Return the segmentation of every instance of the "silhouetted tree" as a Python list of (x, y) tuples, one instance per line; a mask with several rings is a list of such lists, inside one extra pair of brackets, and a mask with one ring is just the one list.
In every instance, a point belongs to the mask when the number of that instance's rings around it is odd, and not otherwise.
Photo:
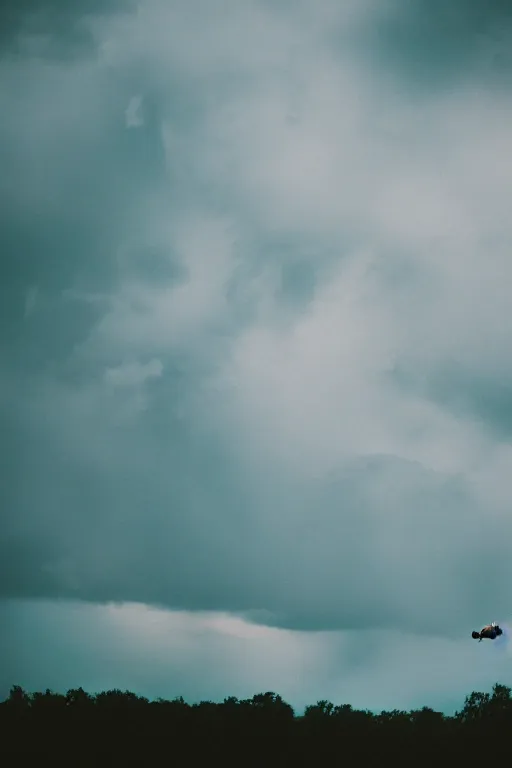
[(274, 692), (257, 693), (251, 698), (226, 697), (223, 702), (201, 701), (191, 705), (182, 698), (149, 700), (130, 691), (111, 689), (92, 695), (80, 688), (68, 690), (65, 695), (48, 690), (29, 694), (19, 686), (13, 686), (6, 700), (0, 704), (0, 726), (3, 735), (1, 757), (4, 765), (145, 765), (200, 765), (220, 763), (224, 766), (303, 766), (344, 765), (355, 760), (361, 766), (392, 761), (393, 765), (409, 765), (412, 759), (448, 766), (483, 762), (508, 746), (512, 721), (512, 690), (497, 682), (490, 692), (473, 692), (465, 698), (463, 707), (451, 717), (427, 707), (409, 711), (397, 710), (383, 711), (378, 714), (325, 700), (307, 706), (302, 715), (296, 714), (291, 706)]

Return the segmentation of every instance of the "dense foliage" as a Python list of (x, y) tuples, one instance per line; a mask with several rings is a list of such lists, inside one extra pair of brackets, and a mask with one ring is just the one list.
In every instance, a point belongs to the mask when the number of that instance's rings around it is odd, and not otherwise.
[(378, 714), (324, 701), (308, 706), (300, 717), (277, 693), (259, 693), (247, 701), (229, 697), (221, 703), (206, 701), (190, 705), (181, 698), (151, 701), (127, 691), (113, 690), (91, 695), (80, 688), (61, 694), (50, 691), (29, 694), (17, 685), (13, 687), (8, 698), (0, 704), (0, 726), (2, 734), (0, 765), (128, 766), (203, 765), (213, 763), (242, 766), (304, 766), (345, 765), (354, 760), (363, 767), (388, 759), (395, 765), (410, 764), (411, 760), (454, 766), (486, 760), (507, 749), (512, 727), (512, 697), (510, 688), (496, 683), (490, 693), (474, 692), (466, 697), (463, 708), (451, 717), (426, 707), (411, 711), (384, 711)]

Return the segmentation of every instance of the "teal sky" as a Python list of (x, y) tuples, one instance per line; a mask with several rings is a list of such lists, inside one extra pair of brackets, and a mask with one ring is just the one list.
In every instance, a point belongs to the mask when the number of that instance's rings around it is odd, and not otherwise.
[(426, 0), (175, 0), (45, 2), (12, 0), (0, 10), (1, 203), (0, 358), (1, 457), (0, 618), (8, 630), (1, 640), (0, 695), (15, 683), (32, 688), (128, 688), (150, 695), (211, 699), (275, 689), (297, 707), (321, 697), (365, 707), (458, 706), (469, 691), (512, 682), (508, 645), (474, 644), (470, 632), (493, 620), (512, 624), (512, 514), (509, 507), (512, 466), (512, 257), (512, 9), (510, 3)]

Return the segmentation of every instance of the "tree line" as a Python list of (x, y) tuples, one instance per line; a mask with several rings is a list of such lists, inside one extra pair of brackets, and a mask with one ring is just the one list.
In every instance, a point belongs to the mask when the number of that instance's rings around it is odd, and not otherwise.
[(395, 710), (377, 713), (323, 700), (307, 706), (301, 716), (275, 692), (259, 693), (248, 699), (226, 698), (221, 703), (209, 701), (189, 704), (182, 698), (150, 700), (131, 692), (114, 689), (91, 695), (81, 688), (68, 690), (66, 694), (50, 691), (29, 693), (19, 686), (13, 686), (8, 697), (0, 705), (0, 765), (35, 765), (102, 766), (203, 765), (218, 761), (225, 766), (308, 766), (347, 765), (355, 759), (362, 766), (389, 759), (395, 766), (418, 761), (435, 761), (437, 766), (496, 760), (501, 752), (508, 753), (512, 728), (512, 688), (496, 683), (490, 692), (474, 692), (465, 697), (463, 707), (452, 716), (428, 707), (407, 711)]

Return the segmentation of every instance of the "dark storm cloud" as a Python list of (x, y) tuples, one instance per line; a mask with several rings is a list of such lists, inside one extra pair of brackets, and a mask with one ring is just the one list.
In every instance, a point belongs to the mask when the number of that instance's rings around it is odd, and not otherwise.
[[(85, 335), (104, 308), (100, 297), (106, 295), (119, 278), (119, 230), (124, 221), (131, 221), (145, 189), (157, 187), (162, 179), (162, 149), (151, 122), (142, 135), (126, 130), (123, 115), (133, 87), (129, 81), (93, 63), (70, 65), (68, 69), (42, 65), (37, 59), (24, 58), (4, 64), (6, 86), (3, 97), (5, 115), (0, 133), (5, 180), (0, 188), (3, 280), (1, 286), (2, 322), (0, 332), (14, 365), (40, 368), (41, 358), (62, 360)], [(147, 252), (155, 271), (160, 243), (137, 243), (135, 231), (133, 242), (125, 247), (126, 268), (136, 269), (143, 253)], [(71, 301), (73, 291), (92, 296), (99, 295), (100, 301)]]
[(456, 361), (450, 361), (427, 373), (405, 367), (393, 371), (393, 376), (402, 386), (410, 391), (414, 391), (449, 409), (460, 417), (476, 420), (495, 437), (508, 441), (512, 433), (512, 382), (508, 376), (497, 378), (493, 371), (477, 370)]
[[(184, 609), (230, 610), (292, 628), (405, 627), (417, 632), (457, 633), (479, 612), (497, 615), (507, 605), (510, 562), (503, 494), (508, 478), (508, 448), (430, 389), (389, 375), (407, 360), (422, 385), (453, 356), (463, 356), (468, 378), (484, 364), (489, 380), (499, 380), (508, 339), (502, 328), (510, 308), (506, 257), (485, 247), (492, 229), (508, 243), (509, 133), (503, 129), (502, 100), (474, 101), (464, 91), (428, 104), (419, 117), (394, 87), (401, 79), (388, 61), (381, 81), (372, 63), (368, 39), (359, 57), (325, 47), (333, 18), (350, 36), (352, 19), (363, 13), (368, 29), (368, 6), (327, 2), (276, 11), (270, 3), (141, 3), (140, 13), (72, 14), (62, 18), (67, 62), (51, 57), (27, 32), (28, 16), (11, 20), (11, 44), (17, 29), (18, 53), (3, 58), (1, 146), (6, 173), (0, 188), (2, 247), (2, 465), (7, 469), (2, 491), (1, 595), (146, 602)], [(91, 33), (89, 55), (72, 57), (75, 28)], [(499, 552), (484, 581), (474, 565)], [(501, 165), (491, 163), (489, 145), (500, 150)], [(404, 29), (414, 23), (404, 10)]]
[(510, 45), (512, 29), (512, 7), (509, 0), (491, 0), (485, 3), (478, 0), (454, 0), (450, 2), (438, 0), (399, 0), (394, 3), (377, 5), (375, 14), (368, 26), (368, 47), (364, 53), (379, 66), (397, 74), (410, 85), (410, 94), (413, 99), (425, 92), (457, 88), (469, 77), (474, 77), (489, 85), (511, 86), (512, 60)]
[(15, 55), (23, 54), (23, 44), (30, 38), (35, 39), (38, 52), (46, 59), (71, 59), (92, 53), (95, 48), (94, 38), (83, 23), (84, 17), (132, 11), (136, 6), (135, 0), (78, 0), (72, 3), (65, 0), (4, 0), (0, 7), (0, 49), (4, 54)]

